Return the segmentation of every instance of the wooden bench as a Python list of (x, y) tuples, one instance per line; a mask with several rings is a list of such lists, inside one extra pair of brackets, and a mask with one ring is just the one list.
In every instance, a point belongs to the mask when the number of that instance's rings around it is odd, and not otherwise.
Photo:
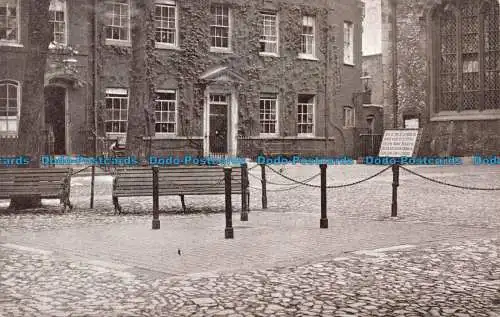
[(64, 206), (63, 211), (66, 211), (66, 208), (72, 209), (73, 207), (70, 201), (71, 176), (72, 170), (69, 168), (4, 168), (0, 170), (0, 199), (12, 199), (16, 197), (37, 196), (43, 199), (59, 199)]
[[(186, 209), (184, 199), (184, 195), (221, 195), (225, 194), (224, 169), (222, 166), (170, 166), (159, 168), (158, 178), (159, 196), (167, 196), (180, 195), (184, 213)], [(129, 167), (125, 168), (118, 168), (113, 181), (113, 188), (112, 195), (115, 212), (121, 213), (122, 209), (118, 201), (120, 197), (141, 197), (153, 196), (153, 172), (152, 167)], [(232, 167), (232, 194), (244, 194), (248, 207), (248, 174), (242, 177), (242, 167)], [(242, 192), (242, 181), (247, 179), (245, 187)]]

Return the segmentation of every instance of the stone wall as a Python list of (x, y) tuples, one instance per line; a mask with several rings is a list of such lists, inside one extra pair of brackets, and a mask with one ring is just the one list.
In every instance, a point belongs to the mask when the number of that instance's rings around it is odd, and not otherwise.
[[(282, 141), (291, 148), (285, 150), (304, 149), (304, 153), (343, 154), (354, 151), (352, 141), (354, 130), (343, 128), (343, 106), (352, 104), (353, 93), (361, 90), (361, 28), (363, 8), (361, 2), (346, 0), (327, 1), (319, 0), (280, 0), (266, 1), (222, 0), (218, 2), (230, 4), (233, 18), (232, 53), (213, 53), (209, 51), (210, 17), (210, 0), (187, 0), (178, 2), (179, 11), (180, 49), (154, 49), (154, 62), (150, 72), (157, 89), (178, 89), (179, 135), (173, 138), (155, 137), (152, 142), (152, 150), (159, 154), (170, 151), (199, 152), (203, 144), (203, 93), (207, 83), (199, 80), (199, 76), (208, 70), (220, 66), (227, 66), (246, 80), (238, 86), (237, 96), (239, 103), (238, 126), (242, 139), (240, 148), (266, 147), (266, 143), (273, 144), (280, 140), (297, 139), (293, 142)], [(64, 85), (68, 93), (68, 106), (67, 125), (69, 141), (68, 154), (91, 154), (93, 149), (89, 136), (96, 119), (99, 138), (104, 139), (104, 101), (106, 88), (129, 88), (131, 46), (105, 45), (104, 34), (105, 26), (104, 5), (100, 0), (96, 9), (92, 0), (68, 2), (69, 40), (68, 44), (74, 51), (53, 51), (48, 59), (46, 84)], [(280, 57), (259, 57), (259, 44), (260, 26), (257, 21), (260, 10), (275, 10), (279, 12), (280, 37), (279, 41)], [(259, 97), (261, 92), (277, 92), (279, 99), (279, 118), (280, 134), (275, 139), (259, 139)], [(297, 93), (316, 94), (315, 137), (307, 140), (297, 138), (296, 123)], [(0, 78), (23, 81), (24, 47), (0, 46)], [(302, 18), (304, 14), (316, 16), (316, 60), (298, 59), (302, 26)], [(355, 23), (355, 66), (343, 65), (343, 24), (346, 20)], [(78, 74), (58, 74), (60, 61), (69, 58), (77, 59)], [(6, 152), (12, 152), (15, 144), (6, 139), (0, 142)], [(27, 11), (22, 9), (21, 26), (26, 25)], [(94, 9), (97, 10), (97, 20), (94, 26)], [(94, 118), (94, 99), (96, 103), (96, 114)], [(97, 32), (94, 44), (94, 27)], [(99, 148), (106, 148), (103, 141)], [(97, 72), (92, 71), (95, 63)]]
[[(403, 117), (408, 115), (420, 118), (421, 126), (424, 130), (419, 154), (426, 155), (459, 155), (466, 156), (476, 154), (498, 154), (500, 147), (499, 139), (500, 121), (492, 118), (500, 118), (500, 113), (491, 115), (490, 119), (481, 120), (470, 118), (463, 114), (450, 120), (436, 120), (431, 111), (430, 105), (432, 101), (430, 75), (431, 43), (429, 39), (433, 32), (430, 26), (428, 15), (432, 7), (441, 1), (435, 0), (398, 0), (397, 5), (397, 107), (398, 128), (403, 126)], [(383, 41), (384, 97), (384, 124), (385, 128), (391, 128), (393, 123), (393, 102), (392, 93), (393, 75), (392, 70), (393, 54), (393, 34), (392, 26), (393, 16), (391, 8), (392, 0), (382, 0)]]
[(382, 54), (378, 54), (374, 55), (368, 55), (363, 56), (363, 74), (367, 73), (371, 78), (369, 81), (369, 85), (371, 89), (371, 104), (383, 105), (384, 101), (383, 80)]
[[(86, 133), (90, 119), (91, 103), (90, 93), (91, 89), (91, 74), (89, 57), (91, 36), (91, 19), (93, 12), (92, 1), (88, 0), (70, 2), (67, 7), (68, 21), (68, 41), (67, 45), (69, 49), (51, 49), (47, 59), (46, 84), (61, 86), (67, 89), (67, 116), (66, 127), (69, 139), (67, 152), (76, 154), (85, 153), (89, 150)], [(28, 19), (27, 1), (20, 1), (20, 19), (21, 30), (20, 45), (12, 46), (0, 45), (0, 79), (10, 79), (20, 82), (23, 90), (24, 70), (26, 49), (24, 45), (28, 39), (27, 29)], [(16, 153), (16, 140), (0, 137), (0, 155), (10, 155)], [(63, 60), (75, 58), (77, 62), (71, 66), (77, 72), (63, 70)], [(33, 133), (45, 133), (42, 131), (33, 131)]]
[[(344, 153), (343, 139), (352, 132), (342, 128), (343, 114), (342, 109), (344, 105), (352, 104), (352, 93), (360, 90), (361, 60), (361, 5), (353, 5), (351, 1), (340, 0), (325, 7), (325, 2), (320, 0), (308, 1), (297, 0), (291, 1), (257, 1), (225, 0), (219, 2), (230, 4), (233, 23), (232, 28), (232, 53), (210, 53), (209, 33), (210, 1), (179, 1), (180, 49), (155, 49), (154, 54), (154, 68), (151, 72), (157, 89), (177, 89), (179, 110), (179, 136), (174, 138), (154, 138), (152, 147), (154, 151), (180, 151), (184, 146), (198, 152), (203, 143), (203, 106), (206, 84), (198, 79), (202, 73), (219, 66), (226, 66), (243, 77), (246, 81), (238, 86), (239, 120), (238, 129), (250, 144), (260, 144), (277, 140), (248, 140), (257, 138), (259, 134), (259, 98), (261, 92), (277, 93), (279, 102), (279, 139), (296, 137), (296, 110), (297, 94), (316, 94), (315, 142), (317, 152)], [(131, 57), (131, 47), (105, 45), (101, 33), (99, 53), (99, 82), (100, 96), (103, 100), (106, 87), (128, 88), (129, 64)], [(265, 9), (279, 11), (279, 57), (259, 56), (259, 12)], [(316, 17), (316, 60), (299, 59), (302, 15), (312, 15)], [(343, 37), (342, 29), (344, 20), (355, 22), (355, 62), (356, 66), (344, 66), (341, 45)], [(291, 145), (289, 150), (296, 149), (295, 145)]]

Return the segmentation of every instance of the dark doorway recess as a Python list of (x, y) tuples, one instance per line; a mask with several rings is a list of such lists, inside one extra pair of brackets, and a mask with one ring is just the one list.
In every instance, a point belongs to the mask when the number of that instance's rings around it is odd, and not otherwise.
[(65, 120), (66, 112), (66, 89), (58, 86), (49, 86), (45, 88), (45, 121), (47, 130), (53, 132), (54, 140), (54, 155), (66, 155), (66, 124)]

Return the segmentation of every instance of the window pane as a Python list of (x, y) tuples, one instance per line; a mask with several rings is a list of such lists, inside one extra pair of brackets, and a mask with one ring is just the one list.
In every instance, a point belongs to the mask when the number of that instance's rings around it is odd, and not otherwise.
[(6, 84), (2, 84), (1, 86), (0, 84), (0, 99), (6, 99), (7, 97), (7, 86)]

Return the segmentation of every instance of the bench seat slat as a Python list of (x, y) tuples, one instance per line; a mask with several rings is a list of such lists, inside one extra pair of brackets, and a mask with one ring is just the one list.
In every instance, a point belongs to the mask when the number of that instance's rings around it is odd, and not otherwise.
[[(176, 191), (171, 191), (159, 192), (160, 196), (167, 196), (188, 195), (223, 195), (226, 193), (223, 191), (214, 191), (216, 190), (208, 191), (187, 191), (189, 190), (184, 191), (174, 190)], [(115, 198), (116, 197), (153, 197), (152, 192), (133, 192), (132, 196), (130, 192), (118, 192), (114, 193)], [(232, 194), (241, 194), (241, 191), (233, 191)]]
[(65, 174), (69, 173), (72, 169), (54, 168), (7, 168), (3, 169), (0, 169), (0, 174), (16, 174), (14, 175), (23, 174)]
[(38, 182), (33, 180), (28, 180), (24, 181), (18, 181), (4, 182), (0, 182), (1, 185), (2, 183), (2, 186), (11, 186), (9, 185), (16, 186), (35, 186), (44, 185), (42, 186), (51, 185), (57, 185), (61, 186), (65, 183), (64, 182), (59, 180), (54, 182), (50, 181), (42, 181)]
[[(225, 182), (224, 181), (213, 179), (215, 180), (205, 180), (201, 181), (193, 180), (174, 180), (159, 182), (160, 186), (168, 185), (170, 186), (175, 185), (180, 186), (193, 185), (208, 186), (215, 185), (219, 185), (224, 186)], [(129, 187), (133, 188), (142, 187), (152, 187), (153, 181), (140, 181), (142, 182), (134, 181), (120, 181), (116, 183), (116, 187)], [(240, 180), (232, 180), (231, 184), (234, 186), (241, 184), (243, 182)]]
[(0, 195), (0, 199), (12, 199), (13, 197), (20, 196), (29, 195), (27, 194), (36, 195), (40, 195), (40, 198), (43, 199), (60, 199), (63, 197), (59, 194), (47, 193), (27, 193), (23, 192), (21, 193), (12, 193), (8, 195)]
[[(224, 184), (224, 179), (176, 179), (174, 180), (170, 179), (168, 180), (160, 180), (159, 183), (162, 184)], [(131, 186), (152, 185), (152, 180), (148, 181), (142, 180), (118, 180), (118, 186), (124, 185), (125, 186)], [(232, 180), (232, 184), (237, 183), (241, 183), (241, 180)]]
[(18, 194), (24, 195), (27, 194), (33, 194), (50, 195), (48, 194), (55, 195), (62, 195), (63, 192), (61, 191), (54, 191), (48, 190), (44, 191), (32, 190), (12, 190), (14, 191), (4, 192), (0, 195), (5, 196), (10, 196)]
[[(203, 173), (197, 172), (189, 173), (178, 173), (166, 172), (162, 173), (160, 172), (158, 176), (161, 177), (224, 177), (225, 174), (222, 172), (215, 171), (217, 172), (211, 172)], [(241, 173), (233, 173), (230, 175), (241, 175)]]
[(3, 177), (3, 175), (0, 175), (1, 182), (14, 181), (14, 180), (19, 181), (27, 181), (31, 180), (40, 181), (62, 181), (66, 177), (64, 176), (58, 175), (60, 176), (20, 176), (22, 177), (17, 176), (13, 176)]
[(4, 175), (21, 176), (28, 176), (32, 175), (43, 176), (51, 176), (55, 175), (58, 176), (62, 176), (67, 174), (71, 174), (69, 170), (64, 170), (54, 169), (51, 171), (34, 171), (36, 170), (30, 171), (23, 171), (20, 169), (15, 168), (12, 168), (8, 169), (3, 169), (5, 170), (0, 169), (0, 175)]

